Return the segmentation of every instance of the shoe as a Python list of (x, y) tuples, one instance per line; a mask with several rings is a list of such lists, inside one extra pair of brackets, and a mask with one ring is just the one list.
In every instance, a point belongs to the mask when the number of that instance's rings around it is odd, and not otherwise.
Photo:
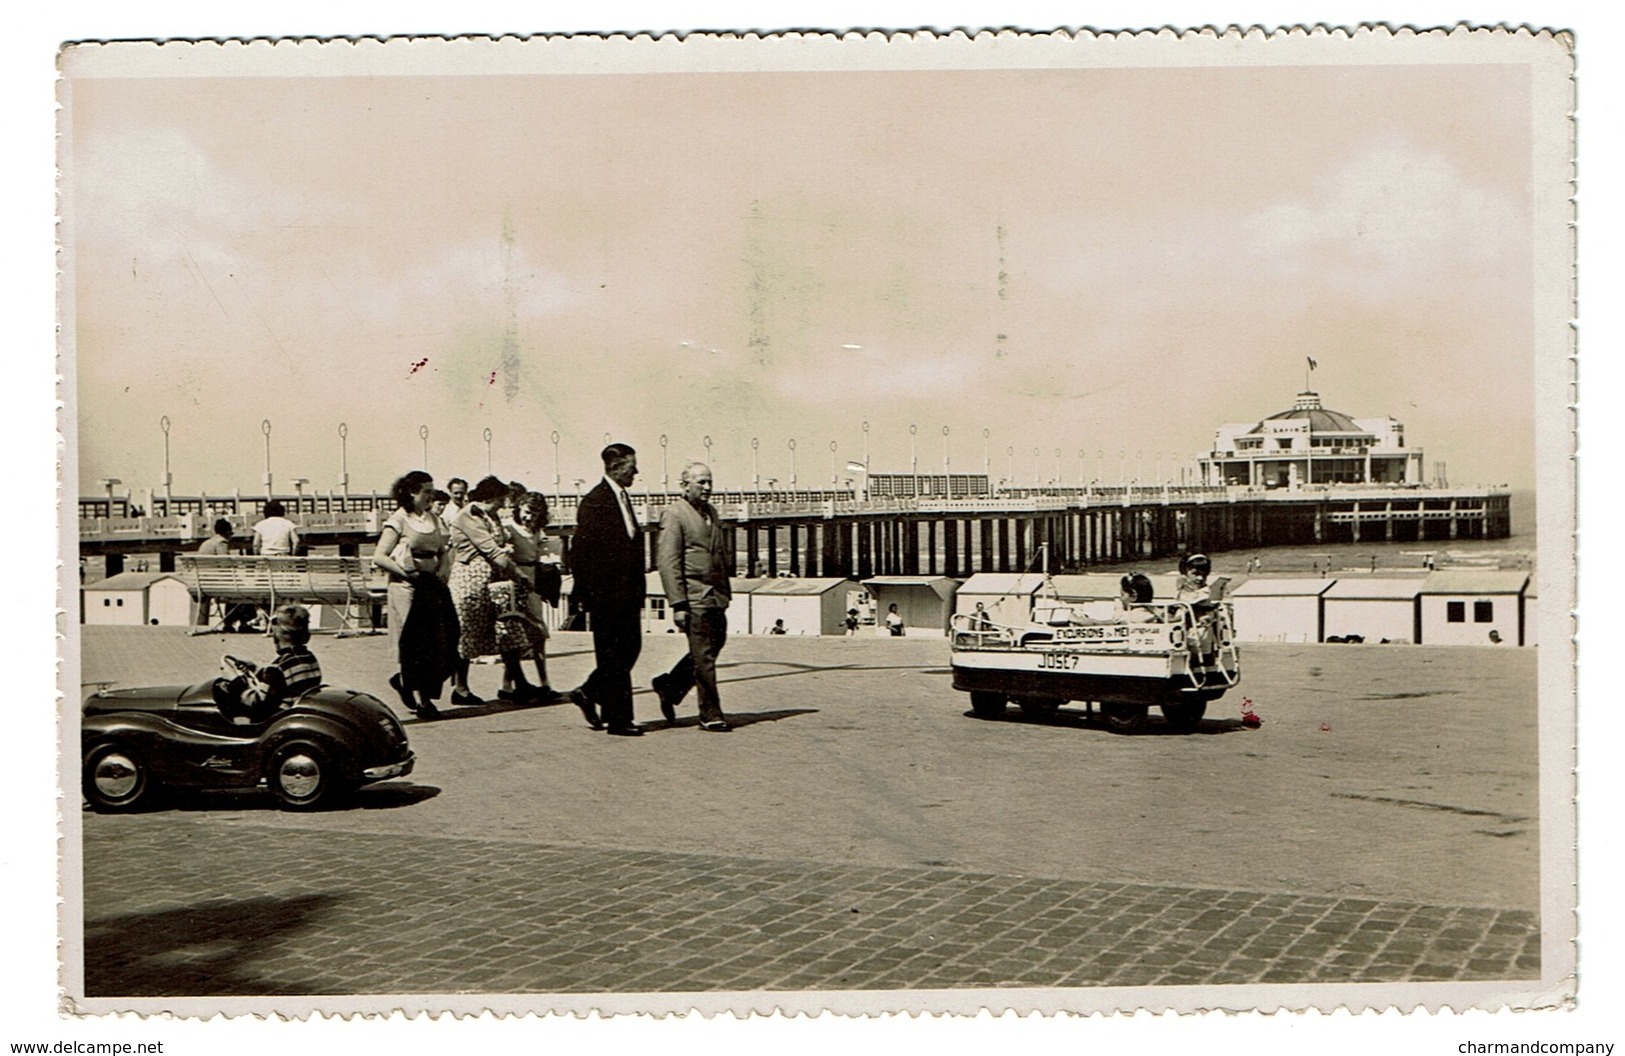
[(606, 732), (611, 736), (620, 736), (635, 737), (644, 735), (643, 728), (634, 725), (629, 726), (610, 726)]
[(443, 717), (443, 713), (439, 710), (437, 706), (431, 702), (427, 702), (414, 709), (418, 717), (423, 720), (435, 720)]
[(389, 676), (388, 683), (398, 695), (402, 703), (410, 712), (417, 713), (420, 709), (419, 705), (410, 693), (404, 688), (399, 673)]
[(728, 732), (732, 731), (732, 726), (725, 721), (717, 720), (718, 721), (701, 722), (698, 728), (704, 731), (717, 733)]
[(597, 708), (582, 690), (578, 688), (566, 694), (569, 699), (579, 707), (592, 730), (602, 730), (605, 726), (600, 719)]
[(675, 703), (668, 697), (669, 675), (658, 675), (652, 681), (652, 687), (657, 696), (661, 713), (668, 723), (676, 723)]
[(484, 700), (471, 692), (459, 692), (454, 690), (450, 697), (450, 703), (459, 706), (472, 706), (484, 704)]

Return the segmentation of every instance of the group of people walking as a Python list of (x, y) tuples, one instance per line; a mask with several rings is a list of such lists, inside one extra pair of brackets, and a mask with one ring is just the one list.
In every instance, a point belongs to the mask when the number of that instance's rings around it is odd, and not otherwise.
[[(639, 736), (643, 732), (633, 719), (632, 671), (642, 650), (645, 565), (640, 528), (627, 491), (638, 473), (636, 451), (618, 442), (603, 449), (604, 478), (584, 496), (578, 508), (572, 555), (575, 600), (589, 617), (597, 667), (580, 689), (589, 709), (596, 707), (610, 735)], [(698, 692), (701, 730), (724, 733), (732, 729), (722, 712), (716, 678), (716, 659), (727, 638), (726, 612), (731, 598), (725, 535), (710, 498), (714, 482), (710, 468), (695, 461), (682, 468), (678, 496), (662, 512), (656, 562), (674, 624), (686, 637), (688, 649), (670, 671), (652, 679), (661, 713), (668, 723), (676, 721), (675, 709), (693, 688)]]
[[(406, 708), (424, 718), (439, 716), (438, 703), (448, 681), (453, 705), (483, 704), (467, 685), (471, 662), (483, 656), (500, 656), (503, 676), (499, 699), (515, 705), (573, 701), (591, 726), (617, 736), (641, 736), (644, 730), (634, 721), (632, 672), (642, 649), (645, 563), (641, 529), (627, 491), (638, 473), (635, 450), (617, 442), (603, 450), (604, 477), (579, 503), (571, 562), (576, 603), (588, 616), (597, 666), (580, 688), (562, 694), (550, 687), (546, 664), (547, 627), (541, 602), (557, 603), (561, 571), (544, 533), (549, 513), (545, 496), (488, 476), (471, 487), (456, 478), (440, 493), (428, 473), (413, 470), (394, 483), (395, 510), (384, 523), (372, 561), (388, 575), (388, 620), (396, 641), (399, 670), (389, 681)], [(699, 462), (682, 469), (680, 494), (662, 513), (657, 562), (674, 623), (687, 636), (688, 650), (671, 670), (652, 680), (662, 715), (670, 723), (690, 689), (697, 690), (702, 731), (725, 732), (731, 728), (722, 712), (716, 679), (716, 658), (727, 638), (726, 612), (731, 596), (724, 531), (710, 502), (712, 471)], [(525, 662), (533, 663), (537, 681), (527, 679)]]
[[(551, 583), (556, 601), (558, 572), (542, 531), (548, 517), (545, 497), (488, 475), (470, 489), (465, 481), (454, 478), (441, 493), (427, 472), (411, 471), (397, 480), (391, 489), (396, 508), (384, 523), (372, 561), (387, 574), (389, 623), (396, 640), (399, 669), (389, 682), (407, 709), (427, 719), (439, 716), (438, 702), (449, 681), (451, 704), (468, 705), (484, 703), (467, 684), (472, 661), (485, 656), (499, 656), (503, 667), (499, 700), (516, 704), (549, 703), (564, 697), (549, 686), (546, 664), (547, 627), (534, 597), (538, 588), (538, 570), (548, 565), (552, 576), (542, 577), (542, 589)], [(534, 665), (538, 681), (530, 682), (524, 668), (527, 660)], [(507, 519), (502, 514), (511, 502), (513, 510)]]

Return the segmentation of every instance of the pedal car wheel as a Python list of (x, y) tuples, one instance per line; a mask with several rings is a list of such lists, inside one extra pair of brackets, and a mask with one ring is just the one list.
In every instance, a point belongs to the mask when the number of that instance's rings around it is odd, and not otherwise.
[(1101, 713), (1107, 725), (1114, 729), (1126, 731), (1136, 729), (1144, 723), (1148, 710), (1146, 705), (1115, 702), (1101, 702)]
[(1205, 701), (1179, 701), (1160, 704), (1161, 710), (1169, 725), (1183, 732), (1194, 730), (1204, 716), (1207, 705)]
[(1044, 720), (1052, 719), (1059, 709), (1061, 701), (1051, 698), (1023, 697), (1015, 701), (1025, 715), (1035, 719)]
[(282, 744), (272, 753), (266, 773), (267, 786), (284, 808), (292, 810), (313, 810), (330, 804), (349, 790), (340, 761), (332, 750), (312, 740), (295, 740)]
[(1005, 713), (1007, 701), (1004, 696), (996, 693), (984, 691), (970, 693), (972, 711), (977, 717), (985, 719), (995, 719), (1000, 717)]
[(83, 794), (93, 808), (99, 811), (129, 811), (149, 802), (156, 789), (149, 769), (138, 752), (117, 742), (97, 745), (85, 757), (83, 771)]

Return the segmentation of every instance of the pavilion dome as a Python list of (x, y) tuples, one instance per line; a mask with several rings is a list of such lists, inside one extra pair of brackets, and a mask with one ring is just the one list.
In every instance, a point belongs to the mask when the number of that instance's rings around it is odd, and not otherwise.
[(1304, 420), (1308, 422), (1310, 433), (1347, 434), (1360, 434), (1364, 432), (1349, 415), (1322, 407), (1318, 393), (1304, 392), (1299, 394), (1292, 408), (1269, 416), (1252, 429), (1250, 433), (1266, 432), (1264, 423), (1273, 421)]

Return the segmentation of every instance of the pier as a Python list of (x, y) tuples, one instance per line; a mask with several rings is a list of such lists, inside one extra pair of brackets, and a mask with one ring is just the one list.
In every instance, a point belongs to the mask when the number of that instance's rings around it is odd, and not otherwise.
[[(1505, 538), (1511, 534), (1510, 494), (1503, 488), (1323, 485), (1287, 489), (1222, 486), (1015, 488), (972, 498), (910, 497), (863, 498), (851, 491), (719, 492), (712, 497), (736, 558), (733, 574), (854, 577), (893, 575), (967, 576), (978, 573), (1027, 570), (1041, 547), (1048, 546), (1051, 572), (1199, 552), (1282, 545), (1375, 542), (1444, 542), (1460, 539)], [(238, 539), (245, 538), (272, 496), (160, 497), (138, 517), (126, 498), (89, 496), (79, 499), (80, 555), (104, 557), (109, 575), (121, 571), (128, 554), (157, 554), (161, 571), (173, 570), (175, 553), (195, 549), (219, 517), (229, 520)], [(393, 506), (388, 494), (275, 495), (299, 525), (307, 547), (357, 555), (372, 545)], [(675, 494), (634, 490), (632, 497), (653, 566), (660, 512)], [(550, 533), (557, 536), (567, 568), (578, 496), (550, 495)]]

